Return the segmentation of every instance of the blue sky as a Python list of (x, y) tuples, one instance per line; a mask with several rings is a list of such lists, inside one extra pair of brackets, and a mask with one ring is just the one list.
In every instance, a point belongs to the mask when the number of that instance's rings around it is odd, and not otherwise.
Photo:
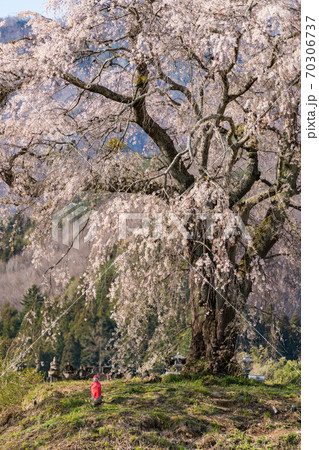
[(0, 17), (5, 17), (11, 15), (11, 16), (15, 15), (20, 12), (28, 10), (29, 11), (35, 11), (40, 13), (44, 13), (45, 8), (46, 0), (0, 0)]

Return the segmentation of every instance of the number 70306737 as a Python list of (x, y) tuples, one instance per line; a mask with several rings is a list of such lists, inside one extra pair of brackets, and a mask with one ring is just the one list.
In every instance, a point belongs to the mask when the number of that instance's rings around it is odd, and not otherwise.
[(316, 29), (315, 24), (315, 20), (308, 16), (306, 16), (306, 78), (311, 77), (315, 77), (315, 64), (316, 60), (315, 55), (316, 51), (315, 46), (315, 31)]

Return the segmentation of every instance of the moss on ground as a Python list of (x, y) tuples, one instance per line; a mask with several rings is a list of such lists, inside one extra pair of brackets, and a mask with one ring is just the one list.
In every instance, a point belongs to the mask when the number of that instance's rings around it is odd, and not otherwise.
[[(102, 382), (103, 403), (97, 407), (90, 406), (89, 400), (90, 382), (75, 381), (51, 384), (43, 383), (28, 393), (20, 407), (8, 408), (0, 415), (0, 449), (112, 449), (116, 450), (133, 449), (179, 449), (296, 449), (300, 447), (300, 389), (291, 385), (287, 386), (260, 384), (230, 377), (224, 378), (208, 377), (198, 378), (165, 376), (160, 383), (147, 383), (138, 379)], [(296, 406), (296, 412), (292, 412), (292, 405)], [(276, 415), (273, 408), (279, 410)]]

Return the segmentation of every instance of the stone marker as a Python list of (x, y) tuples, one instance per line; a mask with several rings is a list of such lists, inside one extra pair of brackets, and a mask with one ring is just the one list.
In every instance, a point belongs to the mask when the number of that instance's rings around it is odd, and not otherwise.
[(59, 368), (59, 364), (55, 356), (50, 364), (50, 368), (48, 372), (49, 383), (50, 382), (54, 382), (59, 381), (62, 379)]
[(171, 358), (172, 361), (174, 361), (174, 366), (173, 364), (174, 371), (166, 371), (165, 375), (172, 374), (180, 374), (181, 372), (181, 370), (186, 361), (186, 357), (182, 356), (178, 351), (176, 355)]

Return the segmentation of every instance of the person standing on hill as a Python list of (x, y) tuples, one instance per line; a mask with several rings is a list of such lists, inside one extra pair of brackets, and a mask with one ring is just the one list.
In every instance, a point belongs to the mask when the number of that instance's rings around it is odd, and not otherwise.
[(99, 381), (99, 374), (95, 374), (97, 375), (94, 375), (92, 384), (91, 385), (91, 397), (93, 405), (94, 406), (99, 404), (102, 402), (101, 393), (101, 385)]

